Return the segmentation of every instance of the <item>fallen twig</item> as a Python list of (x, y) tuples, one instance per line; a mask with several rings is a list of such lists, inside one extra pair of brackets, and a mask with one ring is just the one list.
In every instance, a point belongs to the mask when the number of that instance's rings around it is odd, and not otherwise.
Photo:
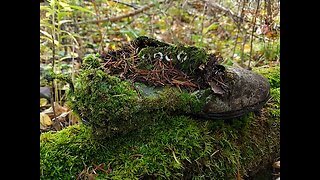
[(217, 9), (224, 12), (228, 15), (232, 17), (231, 18), (236, 22), (240, 22), (242, 21), (251, 22), (248, 20), (244, 19), (244, 18), (237, 15), (231, 10), (224, 7), (219, 4), (215, 3), (211, 1), (206, 0), (202, 0), (202, 2), (213, 8)]
[(129, 4), (118, 0), (110, 0), (119, 4), (120, 4), (130, 7), (131, 7), (135, 9), (139, 9), (140, 7), (133, 4)]
[(256, 21), (256, 16), (257, 16), (260, 5), (260, 0), (258, 0), (257, 3), (257, 5), (254, 18), (253, 19), (253, 25), (251, 35), (250, 49), (250, 53), (249, 58), (248, 67), (246, 68), (250, 69), (250, 64), (252, 56), (253, 48), (253, 38), (254, 32)]
[[(139, 9), (135, 10), (136, 11), (129, 12), (129, 13), (114, 17), (103, 18), (98, 20), (85, 21), (76, 23), (75, 25), (84, 24), (93, 23), (110, 22), (115, 22), (120, 20), (124, 18), (130, 17), (138, 14), (142, 12), (147, 10), (156, 5), (157, 4), (150, 4), (145, 6), (144, 6)], [(162, 2), (162, 1), (158, 3), (160, 4), (164, 2)]]

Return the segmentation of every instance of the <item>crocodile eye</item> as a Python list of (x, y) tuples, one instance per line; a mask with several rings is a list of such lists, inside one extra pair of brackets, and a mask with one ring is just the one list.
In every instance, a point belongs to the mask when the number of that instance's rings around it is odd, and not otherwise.
[(160, 52), (154, 54), (154, 58), (159, 58), (161, 61), (163, 58), (163, 54)]
[(165, 57), (165, 59), (169, 62), (173, 60), (169, 58), (167, 54)]
[(205, 65), (203, 64), (202, 64), (198, 67), (200, 70), (204, 70), (205, 69)]
[(186, 55), (183, 60), (182, 61), (182, 62), (186, 61), (187, 57)]
[[(187, 59), (187, 54), (183, 51), (182, 51), (177, 55), (177, 59), (182, 62), (183, 62)], [(186, 55), (182, 60), (181, 56), (183, 54), (185, 54)]]
[(151, 59), (149, 54), (143, 54), (141, 57), (141, 59), (146, 60), (150, 60)]

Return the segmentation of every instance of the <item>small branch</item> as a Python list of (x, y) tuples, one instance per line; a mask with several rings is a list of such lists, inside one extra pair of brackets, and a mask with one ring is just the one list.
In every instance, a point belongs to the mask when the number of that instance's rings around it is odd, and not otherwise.
[(138, 9), (141, 7), (131, 4), (127, 4), (129, 3), (122, 2), (118, 0), (110, 0), (119, 4), (120, 4), (130, 7), (135, 8), (133, 9)]
[(71, 81), (74, 82), (75, 72), (75, 62), (74, 58), (75, 50), (74, 46), (75, 46), (73, 41), (72, 52), (72, 68)]
[[(173, 31), (172, 28), (169, 28), (169, 33), (174, 43), (177, 43), (178, 41), (178, 39), (176, 35)], [(165, 18), (166, 23), (168, 24), (166, 25), (170, 25), (170, 22), (167, 20), (169, 19), (167, 13), (165, 11), (161, 10), (160, 9), (160, 13), (162, 13)]]
[(244, 49), (247, 39), (247, 33), (248, 32), (244, 31), (245, 35), (244, 33), (244, 38), (241, 50), (241, 65), (245, 64), (244, 63)]
[[(100, 23), (101, 22), (97, 22), (97, 25), (99, 28), (98, 32), (99, 31), (100, 40), (99, 53), (101, 54), (104, 48), (103, 37), (102, 33), (103, 34), (102, 28)], [(98, 19), (98, 21), (100, 21), (101, 17), (100, 18), (100, 13), (95, 1), (96, 0), (92, 0), (92, 3)]]
[(201, 25), (201, 45), (203, 43), (203, 39), (204, 33), (203, 35), (204, 24), (205, 14), (207, 9), (207, 5), (205, 2), (202, 15), (202, 19), (201, 22), (202, 20)]
[(205, 0), (201, 0), (209, 6), (211, 6), (211, 7), (219, 10), (224, 12), (228, 15), (232, 17), (232, 18), (235, 22), (239, 22), (243, 21), (250, 22), (249, 20), (244, 19), (244, 18), (237, 15), (231, 10), (224, 7), (218, 4), (211, 1)]
[[(54, 29), (53, 27), (51, 36), (52, 40), (52, 59), (53, 57), (52, 64), (52, 72), (55, 72), (55, 42), (54, 44), (55, 40), (55, 27)], [(53, 91), (56, 91), (57, 87), (54, 80), (52, 82), (51, 89), (52, 87), (51, 96), (51, 104), (53, 111), (54, 115), (54, 119), (56, 119), (56, 114), (55, 110), (54, 101), (55, 99), (53, 95)], [(55, 24), (55, 15), (56, 11), (54, 6), (53, 6), (52, 23), (54, 26)]]
[(255, 14), (253, 21), (253, 25), (251, 34), (251, 38), (250, 53), (248, 65), (248, 69), (250, 69), (250, 64), (252, 56), (253, 44), (253, 39), (255, 38), (253, 38), (255, 26), (256, 20), (256, 16), (257, 16), (260, 5), (260, 0), (257, 1), (257, 6)]
[[(241, 31), (240, 23), (237, 23), (237, 27), (238, 29), (237, 33), (234, 47), (233, 52), (231, 57), (232, 57), (233, 60), (234, 56), (236, 49), (238, 41), (239, 34)], [(242, 7), (240, 15), (240, 17), (243, 17), (243, 13), (245, 5), (245, 1), (243, 1)], [(240, 9), (240, 5), (238, 10), (239, 12)]]
[[(156, 5), (154, 4), (150, 4), (145, 6), (144, 6), (137, 10), (130, 12), (126, 14), (114, 17), (110, 17), (102, 19), (96, 20), (87, 21), (83, 22), (76, 23), (77, 25), (82, 24), (94, 23), (111, 22), (115, 22), (120, 20), (124, 18), (131, 17), (136, 15), (151, 8), (152, 7)], [(159, 2), (159, 4), (164, 2), (160, 1), (162, 2)]]

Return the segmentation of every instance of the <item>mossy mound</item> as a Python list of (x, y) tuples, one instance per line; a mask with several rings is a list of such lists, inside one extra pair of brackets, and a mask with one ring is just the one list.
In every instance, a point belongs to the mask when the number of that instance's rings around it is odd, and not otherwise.
[(137, 93), (130, 85), (128, 82), (120, 80), (119, 78), (107, 74), (99, 67), (101, 66), (98, 57), (95, 55), (88, 55), (84, 60), (84, 66), (74, 84), (74, 89), (68, 94), (69, 104), (71, 108), (93, 127), (96, 134), (110, 135), (115, 131), (127, 131), (126, 125), (129, 125), (133, 115), (136, 111), (138, 98)]
[(245, 177), (255, 172), (279, 156), (280, 142), (280, 93), (280, 80), (272, 77), (279, 77), (279, 67), (267, 69), (266, 77), (272, 82), (271, 87), (272, 99), (265, 105), (260, 116), (250, 114), (245, 117), (228, 121), (197, 119), (180, 115), (169, 115), (161, 111), (153, 113), (145, 113), (140, 120), (153, 121), (152, 125), (123, 134), (102, 140), (94, 139), (90, 128), (82, 124), (69, 127), (56, 133), (45, 133), (40, 135), (40, 179), (70, 179), (95, 177), (99, 179), (235, 179), (239, 177)]
[[(155, 94), (148, 96), (141, 96), (140, 94), (144, 93), (143, 90), (129, 81), (122, 80), (118, 77), (110, 75), (105, 72), (100, 64), (100, 60), (99, 55), (91, 55), (85, 56), (82, 70), (81, 72), (75, 81), (73, 90), (70, 91), (68, 95), (69, 105), (76, 113), (80, 115), (87, 124), (92, 127), (95, 135), (100, 138), (110, 137), (113, 135), (126, 133), (132, 130), (142, 128), (154, 122), (154, 119), (145, 119), (146, 114), (156, 114), (159, 112), (164, 112), (168, 114), (176, 113), (192, 114), (200, 111), (204, 104), (204, 101), (202, 101), (195, 95), (173, 88), (165, 87)], [(60, 79), (64, 79), (56, 75), (54, 76)]]

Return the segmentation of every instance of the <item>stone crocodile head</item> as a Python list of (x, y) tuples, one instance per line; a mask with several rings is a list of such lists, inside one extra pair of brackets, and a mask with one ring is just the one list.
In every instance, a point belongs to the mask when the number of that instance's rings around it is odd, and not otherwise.
[(270, 85), (267, 79), (261, 75), (249, 70), (243, 68), (227, 67), (226, 70), (227, 73), (225, 82), (229, 89), (228, 93), (222, 95), (213, 93), (209, 94), (201, 93), (201, 91), (197, 92), (201, 99), (205, 99), (205, 104), (203, 110), (198, 115), (208, 118), (225, 119), (238, 117), (243, 115), (249, 112), (259, 111), (262, 107), (267, 101), (270, 97)]

